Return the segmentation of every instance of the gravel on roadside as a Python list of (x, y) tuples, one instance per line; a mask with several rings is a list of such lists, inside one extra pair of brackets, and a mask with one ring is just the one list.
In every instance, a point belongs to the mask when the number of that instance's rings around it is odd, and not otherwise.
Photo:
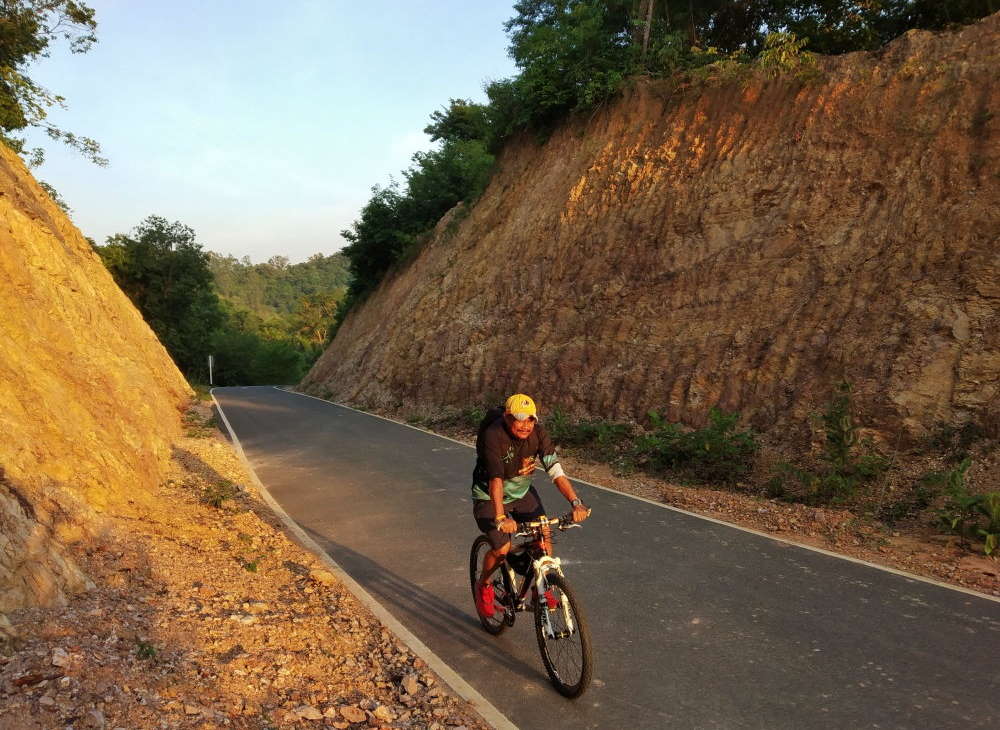
[(9, 617), (19, 637), (0, 647), (0, 730), (43, 728), (361, 728), (488, 728), (481, 718), (385, 627), (311, 554), (290, 540), (257, 493), (230, 445), (211, 424), (209, 406), (199, 402), (187, 416), (188, 435), (175, 444), (173, 474), (149, 499), (117, 505), (104, 514), (107, 524), (102, 539), (77, 547), (78, 561), (97, 587), (61, 606), (20, 610)]

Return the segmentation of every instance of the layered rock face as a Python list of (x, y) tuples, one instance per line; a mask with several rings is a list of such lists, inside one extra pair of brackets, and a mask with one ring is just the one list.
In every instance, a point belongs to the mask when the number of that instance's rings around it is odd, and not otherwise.
[(851, 383), (863, 421), (885, 434), (920, 436), (940, 422), (990, 421), (1000, 409), (1000, 14), (954, 33), (910, 32), (876, 54), (859, 53), (822, 60), (823, 80), (809, 84), (786, 78), (679, 90), (662, 83), (641, 83), (610, 108), (561, 128), (541, 146), (529, 140), (507, 148), (491, 185), (465, 218), (443, 223), (419, 257), (387, 280), (345, 323), (302, 387), (344, 401), (409, 409), (463, 405), (520, 390), (538, 395), (543, 409), (558, 405), (591, 417), (640, 419), (654, 407), (675, 420), (700, 425), (713, 405), (740, 412), (757, 427), (779, 431), (807, 420), (843, 379)]
[(62, 601), (67, 593), (84, 587), (88, 581), (72, 561), (70, 547), (100, 529), (99, 513), (127, 501), (142, 502), (150, 487), (158, 484), (170, 456), (170, 442), (180, 431), (179, 410), (191, 396), (186, 382), (143, 319), (115, 283), (85, 239), (37, 185), (17, 156), (0, 144), (0, 435), (0, 615), (18, 607)]

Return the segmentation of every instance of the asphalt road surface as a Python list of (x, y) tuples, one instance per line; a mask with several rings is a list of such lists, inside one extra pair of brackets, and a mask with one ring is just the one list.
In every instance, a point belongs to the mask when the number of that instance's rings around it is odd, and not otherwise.
[[(551, 688), (538, 655), (530, 613), (519, 614), (517, 624), (496, 639), (481, 631), (468, 586), (468, 549), (477, 532), (472, 520), (469, 487), (475, 452), (457, 443), (329, 403), (267, 387), (216, 389), (215, 394), (261, 481), (297, 523), (402, 623), (520, 728), (1000, 728), (1000, 603), (794, 546), (587, 485), (576, 487), (594, 513), (583, 529), (566, 533), (555, 547), (582, 602), (594, 639), (595, 679), (591, 689), (577, 701), (566, 701)], [(535, 482), (551, 514), (565, 513), (566, 503), (541, 472)]]

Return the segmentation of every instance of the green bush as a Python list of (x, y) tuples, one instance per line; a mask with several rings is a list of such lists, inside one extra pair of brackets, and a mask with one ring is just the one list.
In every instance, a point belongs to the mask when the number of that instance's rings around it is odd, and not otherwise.
[(137, 640), (137, 643), (135, 652), (138, 658), (144, 660), (152, 660), (159, 654), (158, 649), (152, 643), (141, 640)]
[(888, 461), (876, 451), (873, 443), (868, 440), (859, 440), (857, 427), (852, 416), (851, 386), (845, 382), (840, 384), (819, 419), (824, 432), (824, 444), (820, 459), (821, 463), (818, 469), (807, 469), (785, 462), (778, 464), (778, 472), (768, 484), (767, 491), (770, 496), (810, 504), (834, 504), (845, 503), (854, 497), (859, 486), (873, 480), (884, 473), (888, 467)]
[(970, 494), (965, 483), (966, 475), (971, 465), (971, 460), (967, 457), (949, 471), (929, 474), (925, 477), (925, 481), (943, 485), (949, 498), (939, 513), (940, 524), (947, 531), (966, 539), (972, 538), (982, 540), (984, 544), (983, 550), (986, 555), (992, 556), (1000, 546), (1000, 492), (992, 492), (984, 494)]
[(793, 33), (781, 32), (768, 34), (764, 42), (764, 47), (754, 62), (755, 66), (763, 71), (765, 75), (772, 78), (791, 74), (802, 81), (817, 81), (822, 75), (819, 69), (816, 55), (804, 50), (809, 38), (799, 38)]
[(596, 459), (610, 462), (620, 460), (627, 450), (634, 435), (634, 427), (630, 424), (597, 419), (578, 421), (574, 420), (557, 407), (545, 420), (545, 426), (553, 441), (562, 446), (587, 449), (589, 455)]
[(220, 480), (214, 484), (205, 488), (201, 496), (201, 502), (218, 509), (222, 507), (225, 501), (232, 499), (237, 495), (238, 489), (233, 482), (226, 480)]
[(652, 429), (636, 438), (633, 453), (638, 463), (654, 472), (677, 474), (700, 482), (733, 483), (747, 476), (751, 471), (759, 445), (756, 435), (752, 430), (738, 430), (739, 414), (725, 412), (714, 407), (709, 413), (709, 424), (702, 429), (684, 430), (676, 423), (671, 423), (654, 410), (649, 413)]

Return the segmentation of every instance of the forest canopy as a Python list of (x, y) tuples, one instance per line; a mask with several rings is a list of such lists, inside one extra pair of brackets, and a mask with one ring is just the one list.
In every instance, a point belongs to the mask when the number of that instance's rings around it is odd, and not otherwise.
[(307, 261), (297, 265), (280, 256), (257, 265), (204, 251), (189, 226), (153, 215), (143, 220), (130, 234), (115, 234), (96, 250), (122, 290), (129, 296), (184, 374), (195, 382), (208, 382), (208, 354), (215, 357), (214, 383), (226, 385), (279, 384), (298, 382), (325, 347), (337, 304), (345, 293), (346, 270), (342, 256), (316, 254)]

